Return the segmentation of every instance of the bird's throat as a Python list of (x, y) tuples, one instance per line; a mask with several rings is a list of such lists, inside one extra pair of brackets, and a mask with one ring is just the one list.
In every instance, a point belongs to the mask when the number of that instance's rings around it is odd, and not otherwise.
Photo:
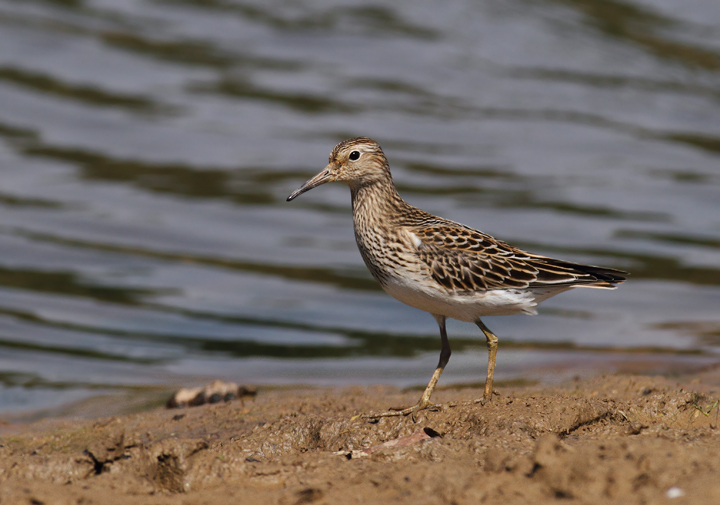
[(385, 181), (376, 181), (355, 185), (350, 185), (352, 200), (353, 215), (363, 214), (379, 224), (385, 222), (399, 210), (405, 203), (398, 193), (391, 180)]

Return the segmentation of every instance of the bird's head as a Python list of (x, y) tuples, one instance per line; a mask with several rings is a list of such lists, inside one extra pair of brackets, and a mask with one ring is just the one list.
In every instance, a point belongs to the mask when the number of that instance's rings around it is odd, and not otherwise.
[(374, 141), (365, 137), (356, 137), (344, 141), (335, 146), (330, 155), (328, 165), (319, 173), (307, 181), (299, 188), (287, 197), (287, 201), (291, 201), (301, 194), (327, 182), (341, 181), (347, 183), (351, 188), (389, 179), (390, 175), (388, 164), (385, 156), (380, 146)]

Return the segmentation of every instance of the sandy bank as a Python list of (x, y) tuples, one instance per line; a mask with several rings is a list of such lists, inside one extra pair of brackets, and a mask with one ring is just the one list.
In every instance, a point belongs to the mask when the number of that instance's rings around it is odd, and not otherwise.
[[(255, 399), (176, 410), (158, 409), (128, 416), (83, 420), (59, 420), (22, 426), (0, 425), (0, 504), (198, 504), (221, 503), (273, 504), (338, 503), (470, 503), (720, 503), (720, 436), (717, 399), (720, 382), (720, 370), (714, 368), (676, 381), (658, 377), (614, 376), (567, 383), (561, 386), (500, 387), (491, 405), (461, 404), (422, 414), (416, 422), (409, 418), (388, 418), (373, 423), (356, 415), (414, 402), (419, 394), (386, 387), (333, 389), (329, 388), (272, 390), (261, 388)], [(438, 389), (435, 400), (446, 403), (481, 397), (481, 389)]]

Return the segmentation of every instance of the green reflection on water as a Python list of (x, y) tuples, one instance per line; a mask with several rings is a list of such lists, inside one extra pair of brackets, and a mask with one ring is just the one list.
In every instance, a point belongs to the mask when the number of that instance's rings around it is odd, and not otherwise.
[[(24, 154), (75, 164), (81, 168), (81, 176), (88, 179), (122, 182), (129, 182), (138, 187), (155, 192), (172, 194), (196, 198), (225, 198), (241, 204), (269, 204), (277, 201), (267, 184), (263, 184), (269, 178), (275, 177), (281, 180), (295, 175), (284, 173), (270, 175), (261, 169), (236, 170), (198, 169), (186, 164), (158, 164), (135, 160), (120, 160), (87, 150), (43, 145), (37, 143), (22, 148)], [(252, 181), (253, 176), (258, 176), (257, 184), (235, 184), (239, 181)]]
[(19, 234), (35, 240), (59, 244), (67, 246), (129, 254), (145, 257), (175, 261), (185, 264), (196, 264), (276, 276), (291, 280), (298, 280), (330, 284), (349, 289), (377, 291), (381, 289), (374, 279), (359, 277), (350, 273), (345, 274), (334, 269), (318, 267), (301, 267), (282, 265), (276, 265), (188, 254), (156, 251), (142, 248), (69, 239), (45, 234), (15, 232)]
[(439, 38), (441, 34), (430, 28), (410, 23), (402, 19), (400, 15), (388, 7), (375, 5), (371, 6), (338, 6), (312, 12), (308, 9), (282, 9), (275, 6), (270, 7), (262, 4), (252, 5), (248, 3), (223, 0), (155, 0), (156, 3), (171, 5), (184, 5), (208, 11), (220, 11), (235, 14), (254, 23), (259, 23), (281, 30), (329, 30), (340, 29), (345, 26), (370, 34), (375, 33), (395, 34), (430, 40)]
[(225, 68), (233, 64), (234, 60), (233, 56), (222, 52), (205, 42), (188, 40), (172, 41), (162, 41), (148, 39), (136, 34), (121, 32), (107, 32), (100, 35), (102, 41), (111, 46), (162, 60), (191, 65)]
[(69, 84), (61, 81), (57, 78), (41, 73), (28, 71), (10, 67), (0, 67), (0, 81), (10, 82), (25, 88), (65, 98), (76, 100), (86, 104), (110, 107), (118, 107), (127, 110), (148, 113), (172, 110), (169, 106), (159, 104), (147, 97), (132, 95), (124, 95), (117, 93), (110, 93), (95, 87)]
[(586, 24), (599, 30), (606, 35), (629, 42), (635, 47), (640, 47), (657, 57), (686, 65), (714, 71), (720, 69), (720, 54), (712, 50), (673, 40), (662, 31), (673, 29), (687, 33), (694, 31), (698, 33), (698, 27), (665, 16), (649, 8), (617, 0), (548, 0), (554, 3), (560, 3), (576, 9), (584, 14)]
[(705, 237), (695, 237), (686, 235), (667, 233), (652, 232), (636, 230), (618, 230), (614, 235), (617, 237), (629, 238), (646, 239), (654, 241), (685, 245), (689, 245), (713, 248), (720, 248), (720, 239)]
[[(269, 357), (273, 358), (306, 359), (379, 357), (408, 358), (424, 353), (440, 352), (440, 338), (434, 335), (423, 336), (347, 329), (248, 317), (225, 316), (156, 305), (152, 305), (152, 309), (183, 315), (195, 321), (208, 320), (238, 325), (238, 337), (231, 339), (216, 339), (205, 337), (120, 330), (63, 322), (48, 321), (34, 314), (18, 311), (1, 311), (2, 314), (51, 328), (81, 332), (89, 335), (98, 334), (126, 341), (156, 342), (183, 349), (182, 355), (197, 353), (217, 353), (238, 358)], [(614, 353), (626, 354), (643, 353), (686, 355), (705, 355), (700, 349), (684, 350), (648, 346), (624, 348), (579, 345), (569, 341), (549, 342), (529, 342), (503, 338), (500, 347), (508, 349), (522, 349)], [(342, 335), (350, 340), (346, 345), (267, 343), (244, 339), (240, 333), (252, 332), (252, 327), (276, 329), (280, 328), (323, 335)], [(148, 364), (172, 361), (172, 358), (144, 358), (94, 350), (22, 342), (0, 338), (0, 347), (45, 352), (63, 355)], [(459, 352), (474, 349), (485, 350), (486, 342), (479, 334), (476, 338), (450, 336), (452, 350)]]
[(142, 304), (142, 298), (160, 292), (152, 290), (91, 285), (83, 281), (80, 275), (70, 272), (54, 272), (26, 269), (11, 269), (0, 266), (0, 286), (46, 293), (54, 293), (66, 295), (83, 297), (101, 301), (129, 305)]
[(44, 344), (39, 344), (23, 341), (8, 340), (0, 337), (0, 349), (13, 349), (67, 356), (74, 357), (136, 363), (141, 364), (153, 364), (161, 362), (163, 360), (125, 356), (120, 354), (97, 351), (79, 347), (74, 348), (65, 346), (56, 346)]
[(0, 194), (0, 205), (12, 207), (27, 207), (50, 208), (58, 209), (64, 207), (62, 203), (49, 200), (34, 198), (25, 198), (7, 194)]
[(356, 112), (360, 108), (330, 99), (324, 95), (315, 95), (296, 93), (285, 93), (272, 90), (266, 87), (255, 86), (246, 80), (226, 77), (213, 84), (197, 84), (189, 86), (189, 90), (195, 92), (216, 93), (235, 98), (257, 100), (280, 104), (291, 108), (299, 112), (318, 114), (328, 112), (335, 113), (343, 113)]
[(4, 137), (10, 140), (38, 140), (39, 138), (37, 131), (31, 129), (13, 126), (11, 125), (0, 123), (0, 137)]
[(695, 336), (697, 338), (699, 345), (705, 345), (716, 346), (720, 345), (720, 321), (674, 321), (672, 322), (659, 323), (653, 326), (653, 327), (659, 330), (664, 330), (675, 331)]
[(601, 88), (635, 89), (641, 91), (679, 93), (698, 96), (703, 95), (716, 99), (720, 99), (720, 89), (713, 87), (691, 82), (663, 80), (630, 75), (609, 75), (605, 73), (586, 73), (578, 71), (562, 69), (530, 68), (511, 68), (503, 72), (509, 77), (521, 79), (533, 79), (573, 83), (585, 86), (591, 86)]
[(675, 133), (663, 136), (668, 140), (683, 143), (709, 152), (713, 154), (720, 154), (720, 137), (708, 135), (681, 133)]

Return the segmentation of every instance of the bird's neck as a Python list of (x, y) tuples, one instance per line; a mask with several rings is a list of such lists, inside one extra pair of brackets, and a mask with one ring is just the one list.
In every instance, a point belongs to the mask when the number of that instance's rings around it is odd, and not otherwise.
[(367, 218), (374, 218), (378, 220), (386, 220), (395, 214), (407, 204), (402, 199), (396, 189), (389, 175), (388, 178), (359, 184), (350, 184), (353, 213), (356, 218), (360, 215), (364, 215)]

